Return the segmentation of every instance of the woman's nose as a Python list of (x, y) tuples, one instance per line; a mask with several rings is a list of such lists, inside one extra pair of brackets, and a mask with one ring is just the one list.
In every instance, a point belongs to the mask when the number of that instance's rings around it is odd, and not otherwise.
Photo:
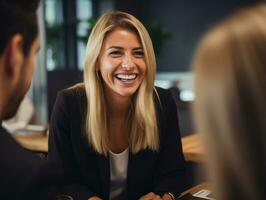
[(125, 56), (125, 58), (123, 60), (121, 65), (123, 69), (128, 70), (132, 70), (130, 69), (134, 68), (135, 65), (131, 57), (132, 56)]

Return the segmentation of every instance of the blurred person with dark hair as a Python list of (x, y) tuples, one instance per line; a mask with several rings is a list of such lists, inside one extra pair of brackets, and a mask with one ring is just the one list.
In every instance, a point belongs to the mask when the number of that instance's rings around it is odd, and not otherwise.
[[(1, 122), (14, 116), (21, 102), (29, 88), (31, 83), (35, 64), (35, 55), (39, 48), (39, 42), (37, 18), (36, 11), (40, 0), (0, 0), (0, 24), (1, 28), (0, 35), (0, 118)], [(55, 169), (48, 166), (46, 162), (35, 155), (27, 151), (17, 144), (5, 129), (1, 125), (0, 130), (0, 199), (6, 200), (10, 199), (14, 200), (19, 199), (54, 199), (56, 188), (50, 186), (52, 180), (58, 180), (57, 173), (51, 170)]]
[(196, 99), (194, 107), (196, 121), (203, 140), (208, 158), (207, 160), (210, 177), (211, 182), (218, 200), (237, 200), (235, 199), (261, 200), (266, 198), (266, 103), (266, 3), (247, 8), (242, 9), (230, 16), (210, 30), (200, 43), (196, 53), (194, 62), (195, 72), (195, 85)]

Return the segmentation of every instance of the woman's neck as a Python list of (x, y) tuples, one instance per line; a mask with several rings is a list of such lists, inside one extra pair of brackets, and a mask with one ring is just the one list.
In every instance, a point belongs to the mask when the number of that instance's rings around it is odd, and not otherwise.
[(107, 103), (108, 107), (107, 110), (108, 108), (108, 113), (113, 117), (126, 118), (126, 117), (128, 113), (128, 111), (130, 107), (130, 100), (123, 101), (119, 100), (121, 101), (111, 101)]
[(129, 110), (131, 101), (131, 97), (125, 97), (118, 95), (106, 95), (107, 104), (108, 114), (109, 115), (112, 117), (126, 118)]

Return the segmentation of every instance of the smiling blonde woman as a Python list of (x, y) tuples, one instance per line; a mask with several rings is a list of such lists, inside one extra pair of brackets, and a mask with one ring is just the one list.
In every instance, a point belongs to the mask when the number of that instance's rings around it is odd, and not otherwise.
[(87, 44), (86, 57), (84, 71), (84, 83), (75, 86), (59, 93), (54, 109), (51, 121), (49, 143), (49, 158), (55, 160), (60, 164), (65, 175), (66, 182), (78, 183), (77, 189), (84, 199), (133, 199), (159, 199), (170, 200), (184, 189), (183, 173), (185, 168), (179, 131), (176, 105), (169, 91), (154, 86), (154, 82), (156, 70), (156, 63), (152, 43), (148, 33), (143, 25), (132, 15), (122, 12), (108, 12), (99, 19), (92, 31)]

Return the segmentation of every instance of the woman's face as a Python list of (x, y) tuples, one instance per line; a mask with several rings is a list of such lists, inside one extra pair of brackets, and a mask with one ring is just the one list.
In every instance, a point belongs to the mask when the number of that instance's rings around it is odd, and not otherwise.
[(146, 69), (146, 65), (144, 57), (144, 52), (138, 36), (135, 32), (122, 28), (118, 28), (107, 34), (104, 40), (99, 57), (98, 62), (97, 70), (99, 70), (104, 82), (104, 86), (105, 94), (110, 95), (121, 97), (130, 97), (134, 94), (141, 84), (145, 76)]

